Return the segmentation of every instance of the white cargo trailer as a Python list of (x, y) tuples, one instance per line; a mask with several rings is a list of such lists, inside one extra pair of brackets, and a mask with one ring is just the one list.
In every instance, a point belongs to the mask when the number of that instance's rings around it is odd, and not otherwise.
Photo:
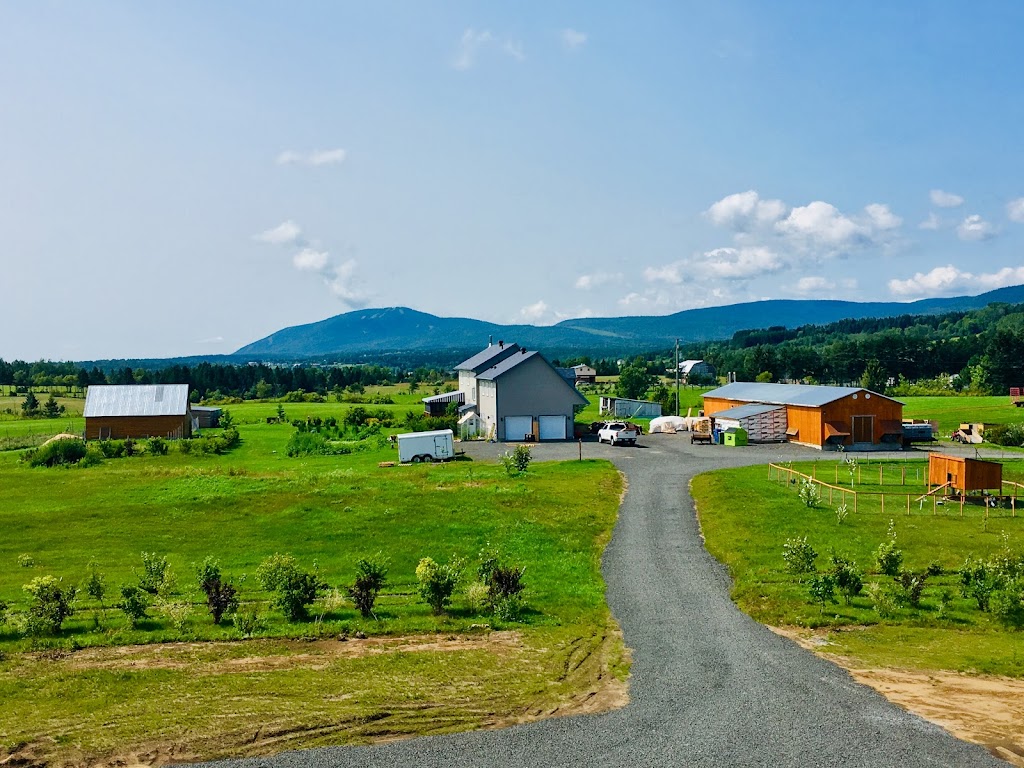
[(403, 463), (410, 462), (417, 463), (425, 461), (440, 461), (452, 459), (454, 454), (453, 431), (449, 429), (432, 431), (407, 433), (397, 435), (399, 461)]

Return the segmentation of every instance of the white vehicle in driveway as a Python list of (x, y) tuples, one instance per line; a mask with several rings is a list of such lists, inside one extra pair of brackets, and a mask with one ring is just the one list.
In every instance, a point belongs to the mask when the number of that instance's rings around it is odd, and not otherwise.
[(598, 432), (598, 438), (599, 442), (614, 445), (618, 444), (635, 445), (638, 437), (638, 434), (635, 428), (622, 422), (608, 422)]

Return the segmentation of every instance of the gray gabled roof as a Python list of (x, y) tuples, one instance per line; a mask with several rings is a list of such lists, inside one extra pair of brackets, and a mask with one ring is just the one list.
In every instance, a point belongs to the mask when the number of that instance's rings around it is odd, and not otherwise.
[[(750, 403), (769, 403), (781, 405), (791, 405), (819, 407), (856, 393), (870, 391), (860, 387), (850, 387), (815, 385), (744, 382), (734, 382), (705, 393), (704, 397), (742, 401)], [(893, 400), (872, 392), (873, 396)]]
[(589, 402), (566, 377), (561, 375), (539, 352), (521, 349), (519, 353), (503, 359), (482, 373), (477, 374), (477, 380), (492, 381), (525, 362), (536, 357), (544, 363), (565, 385), (578, 398), (580, 402), (585, 404)]
[(88, 387), (84, 412), (85, 418), (129, 416), (185, 416), (189, 410), (189, 390), (187, 384), (172, 384), (168, 385), (92, 385)]
[(513, 343), (505, 345), (490, 345), (480, 352), (455, 367), (455, 371), (466, 370), (478, 374), (501, 360), (505, 359), (521, 350), (518, 344)]

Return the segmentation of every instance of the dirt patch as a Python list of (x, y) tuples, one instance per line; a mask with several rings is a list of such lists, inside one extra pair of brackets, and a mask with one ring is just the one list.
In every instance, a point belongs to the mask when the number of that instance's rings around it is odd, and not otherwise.
[(769, 627), (772, 631), (789, 639), (846, 669), (857, 682), (870, 686), (895, 704), (944, 728), (958, 738), (984, 746), (994, 755), (1014, 765), (1024, 768), (1024, 680), (994, 676), (974, 675), (935, 670), (873, 669), (865, 668), (854, 659), (827, 652), (827, 643), (823, 632), (803, 629)]
[[(137, 768), (221, 757), (254, 757), (291, 749), (345, 742), (354, 738), (363, 743), (384, 743), (426, 733), (458, 731), (471, 727), (493, 729), (556, 716), (599, 713), (628, 704), (628, 684), (616, 672), (629, 658), (617, 627), (610, 627), (606, 634), (576, 639), (568, 646), (563, 669), (553, 671), (552, 688), (523, 710), (502, 713), (500, 704), (489, 718), (467, 720), (465, 712), (449, 709), (442, 701), (394, 702), (380, 712), (312, 724), (294, 720), (253, 724), (255, 728), (177, 741), (164, 740), (126, 745), (116, 754), (97, 755), (59, 749), (50, 738), (18, 745), (9, 751), (0, 748), (0, 768)], [(325, 668), (336, 660), (399, 653), (447, 653), (482, 650), (500, 656), (522, 653), (544, 653), (544, 649), (528, 648), (518, 631), (489, 631), (486, 627), (478, 634), (302, 640), (256, 640), (233, 643), (181, 643), (86, 649), (65, 655), (56, 661), (76, 670), (175, 669), (201, 675)], [(412, 731), (402, 720), (416, 717), (422, 726)], [(338, 692), (337, 698), (351, 698), (352, 692)]]

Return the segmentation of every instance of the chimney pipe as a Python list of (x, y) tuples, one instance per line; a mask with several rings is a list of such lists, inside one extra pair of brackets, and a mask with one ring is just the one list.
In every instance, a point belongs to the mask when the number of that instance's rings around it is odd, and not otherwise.
[(488, 347), (492, 346), (493, 344), (493, 336), (489, 335), (488, 340)]
[(499, 348), (503, 348), (504, 344), (503, 340), (499, 340), (499, 343), (498, 341)]

